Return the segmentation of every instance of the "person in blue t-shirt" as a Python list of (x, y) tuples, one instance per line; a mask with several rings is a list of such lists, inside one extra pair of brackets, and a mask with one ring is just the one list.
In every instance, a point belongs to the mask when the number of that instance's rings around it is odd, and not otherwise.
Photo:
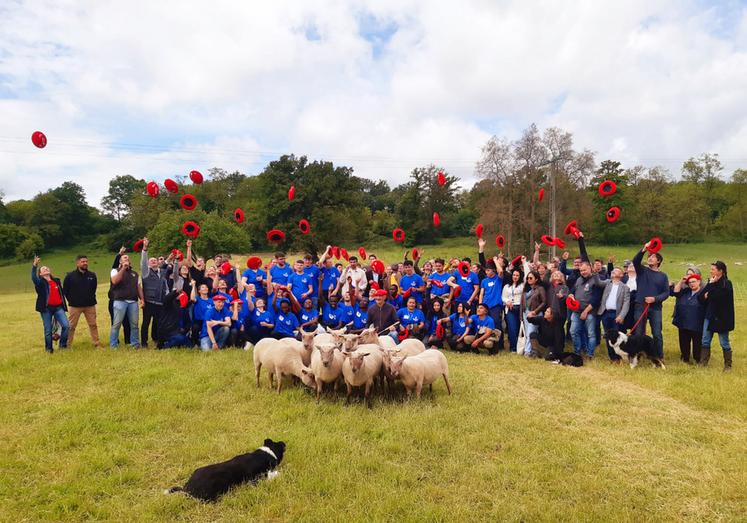
[(313, 304), (312, 298), (309, 297), (304, 300), (302, 309), (299, 314), (300, 329), (306, 332), (313, 332), (317, 330), (319, 319), (319, 314)]
[(412, 296), (410, 296), (407, 301), (407, 307), (400, 309), (397, 313), (400, 323), (399, 330), (402, 335), (407, 331), (407, 336), (422, 339), (425, 331), (425, 317), (422, 311), (417, 308), (417, 300)]
[(192, 286), (191, 299), (194, 304), (193, 310), (192, 329), (192, 340), (195, 345), (199, 345), (200, 341), (200, 335), (204, 321), (207, 315), (209, 309), (213, 308), (213, 302), (209, 294), (208, 284), (202, 283), (201, 284)]
[(275, 318), (275, 328), (272, 333), (271, 336), (277, 339), (286, 338), (288, 337), (295, 338), (296, 334), (295, 332), (299, 327), (299, 322), (297, 317), (291, 310), (291, 303), (286, 297), (280, 300), (279, 306), (280, 310)]
[(434, 267), (435, 271), (428, 276), (427, 287), (430, 293), (431, 298), (439, 297), (443, 300), (447, 300), (451, 289), (447, 283), (451, 277), (449, 273), (444, 271), (445, 261), (440, 258), (434, 259)]
[(485, 277), (480, 284), (480, 290), (478, 303), (485, 303), (488, 307), (488, 315), (492, 318), (495, 325), (495, 329), (499, 330), (497, 349), (502, 349), (504, 344), (503, 331), (503, 318), (504, 306), (502, 294), (503, 290), (503, 268), (498, 258), (494, 256), (494, 259), (487, 262), (485, 269)]
[(403, 267), (405, 274), (400, 280), (400, 288), (402, 291), (404, 300), (405, 298), (410, 296), (415, 297), (417, 307), (423, 302), (423, 294), (426, 288), (423, 278), (414, 272), (414, 263), (410, 260), (404, 260)]
[[(459, 286), (460, 290), (459, 294), (454, 296), (454, 303), (466, 303), (471, 307), (473, 303), (479, 302), (480, 281), (477, 273), (471, 270), (466, 278), (457, 270), (453, 274), (453, 283)], [(461, 261), (470, 263), (470, 259), (466, 258)]]
[(348, 291), (343, 294), (343, 299), (339, 306), (343, 311), (343, 320), (345, 325), (349, 328), (353, 325), (355, 309), (356, 307), (355, 302), (352, 297), (355, 296), (355, 291)]
[(304, 265), (304, 271), (310, 278), (312, 286), (312, 294), (309, 296), (312, 300), (314, 309), (318, 310), (320, 278), (321, 272), (319, 266), (313, 263), (313, 258), (310, 254), (306, 254), (303, 261)]
[(465, 336), (464, 340), (469, 346), (473, 353), (479, 353), (479, 349), (483, 348), (487, 350), (489, 354), (493, 355), (497, 353), (497, 343), (498, 339), (494, 336), (495, 326), (493, 320), (488, 314), (488, 306), (481, 302), (477, 307), (477, 314), (470, 317), (470, 334)]
[(386, 302), (393, 306), (396, 311), (404, 307), (404, 304), (402, 296), (399, 292), (400, 288), (396, 285), (392, 284), (389, 288)]
[(324, 326), (334, 329), (340, 329), (345, 323), (345, 313), (346, 311), (339, 306), (339, 298), (334, 295), (330, 297), (329, 301), (323, 308), (321, 321)]
[(447, 343), (451, 349), (459, 352), (463, 352), (467, 350), (467, 346), (464, 339), (470, 332), (470, 307), (465, 303), (461, 302), (456, 304), (456, 312), (451, 314), (448, 318), (443, 318), (442, 323), (449, 323), (451, 326), (451, 333), (447, 339)]
[(294, 264), (294, 272), (288, 277), (288, 287), (298, 302), (301, 303), (308, 297), (310, 297), (313, 291), (313, 287), (310, 276), (306, 273), (304, 271), (303, 261), (297, 260)]
[(445, 316), (443, 309), (443, 299), (436, 297), (431, 300), (429, 308), (426, 315), (426, 333), (423, 340), (426, 347), (434, 349), (443, 348), (444, 336), (438, 337), (438, 328)]
[(274, 294), (279, 286), (287, 286), (290, 277), (292, 273), (292, 269), (286, 262), (286, 258), (284, 252), (276, 252), (274, 256), (274, 264), (270, 269), (268, 279), (268, 293)]
[(255, 290), (253, 285), (249, 285), (249, 290), (245, 290), (240, 294), (238, 299), (231, 302), (232, 321), (231, 326), (228, 346), (237, 347), (242, 347), (248, 340), (249, 331), (247, 325), (250, 313), (254, 310)]
[(245, 286), (251, 284), (255, 285), (255, 298), (264, 298), (266, 295), (264, 284), (267, 278), (266, 272), (263, 269), (259, 268), (255, 270), (251, 269), (246, 269), (242, 275), (242, 281)]
[(249, 339), (250, 343), (255, 344), (263, 338), (270, 337), (275, 325), (274, 313), (267, 309), (266, 298), (256, 298), (254, 310), (248, 317), (249, 327)]
[(349, 333), (360, 334), (366, 327), (368, 319), (368, 306), (369, 300), (364, 297), (359, 300), (355, 308), (353, 319), (353, 326)]
[(225, 298), (221, 295), (217, 295), (213, 297), (213, 307), (209, 309), (204, 320), (200, 334), (200, 348), (204, 351), (217, 350), (223, 347), (230, 333), (231, 317), (231, 313), (225, 306)]
[(324, 303), (328, 303), (330, 295), (334, 293), (338, 286), (340, 275), (341, 277), (341, 272), (332, 259), (333, 258), (326, 258), (321, 269), (321, 274), (322, 278), (320, 292), (320, 298)]

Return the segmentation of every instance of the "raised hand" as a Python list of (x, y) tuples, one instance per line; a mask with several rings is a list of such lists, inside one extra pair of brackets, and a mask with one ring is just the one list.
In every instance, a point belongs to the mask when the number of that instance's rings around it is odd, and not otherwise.
[(37, 267), (40, 261), (40, 257), (36, 255), (35, 254), (33, 261), (33, 266)]

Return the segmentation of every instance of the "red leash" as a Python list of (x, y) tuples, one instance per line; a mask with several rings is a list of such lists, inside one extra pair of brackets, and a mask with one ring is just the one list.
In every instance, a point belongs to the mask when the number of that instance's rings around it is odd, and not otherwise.
[(629, 332), (634, 332), (636, 328), (640, 323), (646, 316), (650, 306), (650, 303), (646, 303), (646, 305), (639, 319), (638, 320), (630, 330)]

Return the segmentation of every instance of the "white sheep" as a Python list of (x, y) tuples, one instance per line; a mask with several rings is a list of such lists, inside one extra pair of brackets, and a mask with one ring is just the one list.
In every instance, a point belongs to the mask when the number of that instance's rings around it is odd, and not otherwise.
[(264, 338), (258, 342), (254, 349), (253, 357), (256, 377), (258, 388), (260, 384), (260, 372), (263, 365), (267, 369), (270, 388), (274, 386), (273, 381), (274, 375), (278, 376), (277, 392), (281, 391), (283, 375), (292, 375), (297, 377), (308, 387), (315, 388), (316, 384), (313, 372), (303, 364), (302, 358), (297, 348), (288, 344), (286, 339), (278, 340), (271, 338)]
[(334, 391), (337, 391), (339, 379), (341, 375), (344, 358), (341, 352), (334, 343), (324, 343), (322, 344), (316, 344), (311, 359), (311, 369), (315, 377), (316, 383), (316, 399), (318, 404), (324, 383), (334, 383)]
[(375, 327), (371, 326), (360, 333), (359, 338), (361, 344), (373, 343), (378, 344), (385, 349), (392, 348), (396, 348), (397, 346), (396, 342), (388, 335), (380, 336), (376, 333)]
[(378, 345), (369, 344), (359, 346), (355, 352), (351, 353), (343, 352), (344, 359), (342, 369), (342, 373), (346, 384), (347, 390), (346, 402), (349, 403), (352, 392), (352, 387), (365, 386), (364, 395), (368, 406), (371, 407), (370, 394), (374, 381), (381, 373), (383, 357), (383, 353)]
[(401, 357), (397, 356), (391, 357), (390, 371), (393, 377), (401, 379), (407, 391), (409, 397), (415, 389), (417, 398), (420, 398), (423, 385), (430, 385), (432, 391), (432, 383), (436, 381), (442, 375), (447, 388), (448, 394), (451, 394), (451, 388), (448, 379), (448, 361), (442, 352), (436, 349), (431, 349), (414, 356), (407, 356)]

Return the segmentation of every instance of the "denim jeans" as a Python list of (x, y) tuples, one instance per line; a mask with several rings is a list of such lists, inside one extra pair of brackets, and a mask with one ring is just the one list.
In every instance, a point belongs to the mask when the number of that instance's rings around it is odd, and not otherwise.
[(183, 334), (176, 334), (167, 339), (162, 345), (161, 348), (168, 348), (179, 347), (192, 348), (193, 345), (191, 339), (187, 335)]
[(139, 344), (138, 315), (138, 302), (129, 303), (124, 300), (115, 300), (113, 303), (113, 319), (110, 336), (110, 347), (117, 348), (119, 344), (119, 330), (122, 324), (126, 319), (130, 326), (130, 343), (133, 347), (138, 348)]
[(526, 357), (530, 357), (532, 353), (531, 346), (531, 340), (530, 338), (532, 333), (538, 332), (538, 326), (528, 321), (527, 311), (525, 311), (523, 320), (524, 324), (525, 334), (525, 341), (524, 354)]
[[(645, 334), (646, 321), (651, 327), (652, 334), (659, 359), (664, 357), (663, 345), (662, 322), (662, 309), (651, 306), (648, 310), (647, 317), (639, 323), (635, 330), (635, 334)], [(635, 303), (635, 311), (634, 316), (636, 322), (641, 316), (646, 304)]]
[[(222, 326), (212, 330), (216, 343), (219, 348), (223, 348), (227, 339), (228, 339), (230, 332), (229, 326)], [(212, 350), (212, 342), (209, 336), (205, 336), (200, 339), (200, 347), (202, 351), (208, 351)]]
[(53, 342), (52, 338), (53, 318), (60, 324), (62, 331), (60, 336), (59, 347), (62, 348), (66, 348), (67, 346), (69, 331), (69, 322), (64, 309), (61, 307), (50, 307), (45, 311), (40, 313), (43, 322), (45, 343), (45, 349), (48, 353), (53, 351)]
[(503, 311), (503, 305), (497, 305), (497, 306), (489, 308), (488, 315), (494, 320), (495, 328), (502, 332), (498, 338), (496, 350), (504, 350), (504, 330), (505, 330), (502, 319)]
[(392, 332), (388, 332), (387, 335), (394, 340), (395, 344), (399, 344), (399, 337), (396, 331), (396, 330)]
[(518, 307), (511, 308), (506, 315), (506, 320), (509, 340), (510, 352), (516, 352), (517, 348), (517, 341), (520, 328), (520, 323), (521, 321)]
[[(615, 321), (617, 315), (615, 310), (606, 310), (601, 317), (601, 321), (604, 327), (605, 334), (614, 329), (621, 329), (622, 325), (617, 324)], [(621, 357), (614, 352), (614, 351), (610, 346), (609, 342), (606, 342), (609, 357), (611, 361), (616, 361), (621, 360)]]
[[(709, 320), (705, 318), (703, 329), (702, 348), (706, 349), (710, 348), (714, 332), (709, 330)], [(716, 334), (718, 334), (719, 342), (723, 351), (731, 351), (731, 349), (728, 332), (721, 332)]]
[[(579, 312), (576, 311), (571, 314), (571, 333), (573, 341), (574, 351), (577, 354), (581, 354), (585, 348), (588, 356), (593, 357), (596, 346), (595, 330), (596, 326), (596, 321), (595, 316), (592, 311), (587, 315), (586, 320), (581, 320)], [(583, 343), (583, 333), (586, 332), (586, 344)]]

